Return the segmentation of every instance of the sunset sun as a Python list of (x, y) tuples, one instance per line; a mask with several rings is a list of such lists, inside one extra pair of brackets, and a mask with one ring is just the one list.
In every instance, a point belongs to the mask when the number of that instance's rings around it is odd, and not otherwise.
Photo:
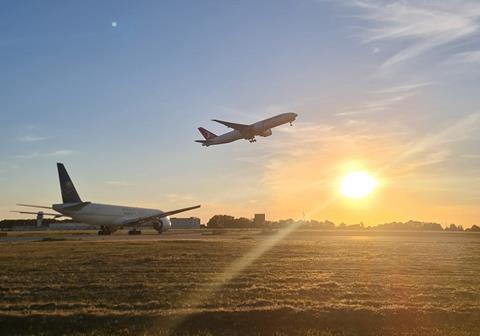
[(370, 175), (364, 172), (360, 172), (351, 172), (346, 175), (342, 178), (340, 189), (341, 194), (346, 197), (352, 199), (359, 199), (365, 197), (373, 191), (378, 184), (376, 180)]

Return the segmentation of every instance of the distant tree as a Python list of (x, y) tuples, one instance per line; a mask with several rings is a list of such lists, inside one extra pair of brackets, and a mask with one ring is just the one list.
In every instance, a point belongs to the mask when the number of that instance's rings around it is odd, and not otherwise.
[(237, 219), (232, 216), (226, 215), (215, 215), (208, 221), (207, 226), (210, 228), (246, 228), (253, 227), (252, 221), (250, 219), (242, 217)]
[(463, 231), (463, 227), (459, 225), (460, 226), (458, 226), (454, 224), (451, 224), (444, 230), (449, 231)]
[(335, 228), (335, 224), (333, 222), (326, 220), (322, 222), (315, 220), (310, 220), (312, 221), (308, 221), (305, 225), (305, 227), (312, 229), (333, 229)]
[(465, 231), (470, 232), (480, 232), (480, 226), (474, 225), (470, 228), (465, 230)]
[(208, 221), (207, 226), (210, 228), (221, 228), (228, 227), (229, 223), (231, 223), (234, 219), (234, 217), (233, 216), (223, 215), (215, 215)]

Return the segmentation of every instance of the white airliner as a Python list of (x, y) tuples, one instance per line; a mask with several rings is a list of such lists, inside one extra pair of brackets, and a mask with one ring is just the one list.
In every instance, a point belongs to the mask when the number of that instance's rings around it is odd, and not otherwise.
[[(160, 233), (164, 232), (171, 228), (171, 223), (168, 216), (180, 213), (186, 211), (199, 208), (200, 205), (164, 212), (156, 209), (138, 208), (134, 207), (100, 204), (82, 201), (79, 196), (63, 164), (57, 163), (59, 177), (63, 203), (59, 204), (54, 204), (50, 207), (25, 204), (18, 204), (16, 205), (45, 209), (53, 209), (59, 213), (42, 213), (44, 215), (58, 217), (69, 217), (78, 222), (95, 225), (101, 228), (98, 234), (103, 235), (108, 235), (124, 227), (132, 227), (128, 234), (139, 234), (142, 232), (136, 228), (141, 226), (150, 225)], [(36, 212), (19, 211), (20, 213), (35, 214), (40, 214)]]
[(249, 142), (256, 142), (255, 136), (267, 137), (272, 135), (272, 128), (288, 123), (292, 126), (292, 122), (299, 116), (295, 113), (292, 112), (288, 113), (284, 113), (249, 125), (234, 123), (213, 119), (213, 121), (220, 123), (234, 130), (218, 136), (207, 130), (201, 127), (197, 128), (206, 140), (196, 140), (194, 141), (200, 143), (204, 146), (218, 145), (232, 142), (241, 139), (249, 140)]

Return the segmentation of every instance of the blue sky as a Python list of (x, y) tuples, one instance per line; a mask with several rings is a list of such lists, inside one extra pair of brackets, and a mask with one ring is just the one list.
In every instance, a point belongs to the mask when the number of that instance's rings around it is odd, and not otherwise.
[[(60, 201), (55, 162), (64, 161), (83, 199), (169, 209), (199, 203), (205, 206), (197, 214), (205, 220), (217, 213), (250, 216), (255, 212), (266, 212), (269, 218), (301, 217), (303, 212), (314, 218), (367, 223), (414, 218), (471, 225), (480, 219), (480, 155), (479, 126), (480, 4), (473, 1), (345, 1), (139, 1), (85, 1), (1, 2), (0, 21), (0, 189), (0, 217), (12, 217), (8, 212), (16, 202), (50, 203)], [(296, 126), (274, 129), (274, 135), (255, 144), (239, 142), (226, 146), (203, 148), (192, 141), (199, 138), (198, 125), (220, 134), (227, 130), (209, 120), (213, 118), (246, 123), (290, 110), (300, 114)], [(338, 178), (349, 169), (362, 169), (377, 174), (382, 186), (368, 204), (354, 205), (341, 201), (327, 207), (318, 206), (334, 195)]]

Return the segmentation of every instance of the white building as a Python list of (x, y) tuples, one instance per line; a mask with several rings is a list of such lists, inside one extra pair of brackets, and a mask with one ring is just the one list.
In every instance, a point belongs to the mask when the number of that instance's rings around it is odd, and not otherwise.
[(191, 217), (189, 218), (170, 218), (170, 220), (172, 224), (172, 229), (196, 229), (200, 228), (200, 219), (195, 217)]

